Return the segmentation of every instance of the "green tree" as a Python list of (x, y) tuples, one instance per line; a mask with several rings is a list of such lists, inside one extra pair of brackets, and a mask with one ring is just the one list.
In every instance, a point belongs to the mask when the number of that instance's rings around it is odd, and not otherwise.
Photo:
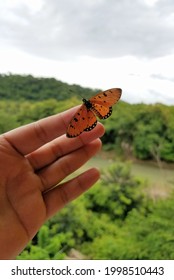
[(157, 106), (150, 106), (144, 111), (143, 111), (137, 115), (137, 119), (136, 121), (137, 123), (136, 128), (134, 134), (133, 147), (136, 158), (137, 157), (141, 159), (154, 159), (159, 163), (161, 156), (161, 151), (165, 137), (167, 129), (167, 125), (164, 113), (163, 112), (161, 107)]
[(131, 168), (129, 164), (121, 163), (111, 165), (108, 169), (103, 171), (102, 179), (100, 183), (88, 193), (89, 206), (92, 211), (99, 213), (107, 213), (111, 219), (116, 220), (114, 219), (119, 219), (124, 220), (130, 211), (135, 208), (141, 208), (144, 199), (143, 192), (144, 183), (140, 180), (135, 178), (131, 175)]
[(174, 256), (174, 237), (174, 228), (172, 220), (173, 220), (174, 206), (174, 195), (171, 198), (159, 201), (154, 205), (148, 206), (152, 210), (145, 214), (134, 208), (129, 214), (124, 222), (118, 226), (118, 223), (115, 227), (115, 234), (106, 233), (105, 235), (99, 236), (94, 239), (91, 243), (83, 247), (83, 253), (85, 253), (92, 259), (131, 260), (141, 260), (145, 259), (150, 260), (173, 260)]

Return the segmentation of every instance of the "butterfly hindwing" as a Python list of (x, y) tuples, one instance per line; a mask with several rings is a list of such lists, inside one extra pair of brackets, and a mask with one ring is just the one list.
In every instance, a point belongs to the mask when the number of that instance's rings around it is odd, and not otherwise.
[(111, 116), (112, 112), (112, 107), (108, 107), (101, 105), (100, 105), (96, 103), (92, 103), (92, 107), (91, 109), (97, 116), (98, 117), (101, 119), (105, 119)]

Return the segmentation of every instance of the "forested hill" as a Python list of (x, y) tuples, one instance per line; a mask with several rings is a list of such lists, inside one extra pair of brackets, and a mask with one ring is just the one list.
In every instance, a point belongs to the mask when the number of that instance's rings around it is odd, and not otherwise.
[(17, 100), (21, 99), (30, 100), (37, 100), (39, 101), (53, 98), (57, 100), (65, 100), (70, 98), (73, 96), (85, 97), (87, 98), (94, 94), (96, 91), (89, 88), (84, 88), (78, 85), (70, 85), (66, 83), (59, 81), (54, 78), (36, 78), (30, 75), (25, 76), (17, 75), (4, 75), (0, 74), (0, 100), (4, 99)]

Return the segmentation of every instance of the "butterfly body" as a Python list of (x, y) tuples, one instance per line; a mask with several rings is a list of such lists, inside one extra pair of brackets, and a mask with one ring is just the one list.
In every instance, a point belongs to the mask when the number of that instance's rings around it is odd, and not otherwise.
[(92, 107), (92, 102), (91, 104), (90, 100), (86, 100), (84, 97), (82, 100), (87, 109), (91, 109)]
[(83, 103), (79, 110), (76, 113), (72, 119), (67, 129), (67, 133), (66, 136), (70, 138), (76, 137), (82, 133), (84, 131), (89, 131), (93, 129), (97, 124), (97, 120), (96, 116), (100, 118), (101, 119), (107, 119), (112, 113), (112, 105), (116, 103), (120, 98), (121, 96), (122, 90), (118, 88), (114, 88), (116, 89), (112, 89), (105, 91), (101, 92), (88, 100), (84, 98), (82, 99)]

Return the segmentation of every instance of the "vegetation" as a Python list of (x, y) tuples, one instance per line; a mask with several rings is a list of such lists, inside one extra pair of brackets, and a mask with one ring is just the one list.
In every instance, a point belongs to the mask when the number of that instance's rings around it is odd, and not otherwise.
[[(142, 178), (132, 177), (131, 164), (123, 163), (115, 163), (103, 168), (101, 179), (95, 186), (84, 195), (63, 209), (43, 226), (27, 247), (17, 259), (66, 259), (72, 247), (78, 250), (87, 258), (94, 259), (173, 259), (174, 228), (172, 220), (174, 211), (174, 194), (154, 202), (147, 195), (147, 185)], [(119, 155), (122, 160), (132, 157), (145, 161), (154, 160), (161, 171), (163, 162), (174, 163), (174, 106), (167, 106), (160, 104), (149, 105), (141, 104), (130, 105), (122, 100), (115, 106), (111, 118), (104, 120), (106, 132), (102, 139), (106, 155), (110, 149), (113, 155)], [(77, 85), (69, 85), (52, 78), (35, 78), (31, 76), (7, 75), (0, 75), (0, 134), (24, 124), (32, 122), (67, 109), (80, 103), (81, 97), (90, 98), (97, 90), (85, 89)]]
[(35, 78), (30, 75), (26, 76), (14, 75), (4, 75), (0, 74), (0, 100), (4, 99), (15, 100), (23, 99), (24, 100), (37, 101), (51, 99), (60, 100), (58, 101), (69, 99), (77, 94), (80, 98), (80, 95), (84, 96), (89, 96), (95, 93), (97, 91), (87, 88), (83, 88), (77, 85), (71, 85), (71, 86), (66, 83), (64, 83), (53, 78)]
[[(112, 180), (108, 181), (107, 186), (103, 179), (84, 195), (64, 208), (41, 228), (38, 234), (18, 258), (19, 259), (66, 259), (71, 248), (76, 248), (88, 259), (173, 259), (174, 255), (173, 246), (174, 227), (172, 221), (174, 211), (173, 194), (169, 199), (159, 200), (155, 203), (146, 199), (143, 194), (144, 183), (131, 176), (129, 167), (123, 164), (113, 165), (109, 172), (107, 172)], [(121, 181), (118, 174), (122, 174)], [(113, 181), (116, 187), (114, 189)], [(129, 186), (132, 185), (132, 190)]]

